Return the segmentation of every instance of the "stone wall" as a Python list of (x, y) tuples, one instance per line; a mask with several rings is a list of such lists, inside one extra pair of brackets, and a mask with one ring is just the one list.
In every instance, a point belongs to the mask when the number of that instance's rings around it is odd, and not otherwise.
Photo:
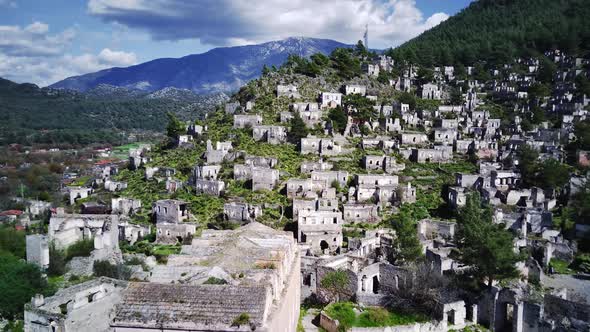
[(26, 257), (28, 263), (33, 263), (43, 268), (47, 268), (49, 264), (49, 253), (48, 238), (44, 235), (35, 234), (33, 235), (26, 235)]
[(545, 295), (544, 300), (544, 307), (545, 317), (552, 319), (558, 322), (562, 322), (567, 318), (571, 323), (581, 331), (590, 329), (590, 305), (571, 301), (552, 295)]

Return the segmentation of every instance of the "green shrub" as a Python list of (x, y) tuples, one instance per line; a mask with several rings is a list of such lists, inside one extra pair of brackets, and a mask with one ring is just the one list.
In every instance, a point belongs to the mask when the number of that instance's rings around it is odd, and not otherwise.
[(246, 313), (242, 313), (234, 319), (232, 323), (232, 326), (236, 326), (239, 327), (250, 323), (250, 315)]
[(574, 268), (582, 272), (586, 273), (590, 273), (590, 254), (581, 254), (577, 255), (575, 259), (573, 264)]
[(382, 326), (386, 325), (389, 320), (390, 316), (389, 311), (383, 308), (369, 308), (360, 315), (359, 320), (363, 326), (368, 326), (375, 327)]
[(66, 260), (68, 261), (75, 257), (88, 257), (94, 249), (94, 239), (84, 239), (76, 242), (67, 248), (66, 253)]
[(57, 249), (54, 243), (51, 243), (49, 247), (49, 265), (47, 269), (47, 274), (50, 276), (59, 276), (63, 275), (66, 271), (66, 256), (63, 250)]
[(131, 272), (129, 268), (122, 264), (112, 264), (105, 260), (98, 260), (94, 262), (93, 269), (94, 275), (97, 277), (103, 277), (101, 276), (117, 279), (127, 280), (131, 277)]
[(144, 260), (138, 257), (134, 256), (126, 260), (125, 263), (127, 265), (142, 265), (144, 264)]
[(216, 285), (220, 285), (227, 284), (227, 281), (221, 278), (211, 277), (210, 277), (203, 283), (205, 284)]

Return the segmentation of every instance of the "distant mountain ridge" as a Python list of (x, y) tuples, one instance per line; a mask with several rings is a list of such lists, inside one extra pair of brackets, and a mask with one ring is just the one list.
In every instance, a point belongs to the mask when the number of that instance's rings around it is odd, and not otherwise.
[(197, 94), (206, 94), (236, 91), (247, 82), (260, 76), (263, 66), (281, 65), (291, 53), (305, 58), (316, 53), (330, 54), (336, 48), (351, 46), (333, 40), (298, 37), (292, 37), (283, 40), (244, 46), (216, 48), (201, 54), (190, 55), (180, 58), (162, 58), (126, 68), (112, 68), (88, 74), (67, 78), (49, 86), (53, 88), (68, 89), (85, 92), (104, 85), (148, 92), (153, 92), (167, 88), (185, 89)]

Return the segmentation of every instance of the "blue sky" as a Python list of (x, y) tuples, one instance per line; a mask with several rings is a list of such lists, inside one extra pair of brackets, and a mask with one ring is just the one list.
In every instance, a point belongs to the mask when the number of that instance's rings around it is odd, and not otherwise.
[(468, 5), (471, 0), (232, 0), (0, 0), (0, 76), (19, 82), (31, 82), (44, 86), (70, 76), (82, 74), (116, 66), (127, 66), (163, 57), (177, 57), (204, 52), (214, 47), (250, 44), (296, 36), (328, 38), (352, 44), (361, 38), (364, 25), (369, 24), (369, 46), (373, 48), (385, 48), (397, 45), (438, 24)]

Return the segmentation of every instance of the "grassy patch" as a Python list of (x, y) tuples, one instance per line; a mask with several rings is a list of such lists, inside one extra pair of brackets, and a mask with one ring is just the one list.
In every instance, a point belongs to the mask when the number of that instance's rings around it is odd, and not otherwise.
[(574, 272), (575, 271), (570, 268), (569, 269), (569, 264), (565, 261), (553, 258), (550, 262), (550, 266), (553, 267), (555, 273), (560, 274), (573, 274)]
[(174, 254), (179, 254), (181, 249), (181, 245), (165, 245), (161, 244), (159, 245), (155, 245), (152, 250), (152, 253), (155, 255), (166, 256)]
[(380, 327), (404, 325), (411, 324), (417, 322), (423, 322), (428, 320), (425, 316), (414, 314), (404, 314), (383, 308), (379, 307), (368, 307), (358, 314), (355, 310), (357, 308), (355, 304), (348, 302), (343, 302), (339, 303), (335, 303), (328, 306), (323, 310), (332, 318), (337, 319), (343, 328), (348, 329), (352, 327)]

